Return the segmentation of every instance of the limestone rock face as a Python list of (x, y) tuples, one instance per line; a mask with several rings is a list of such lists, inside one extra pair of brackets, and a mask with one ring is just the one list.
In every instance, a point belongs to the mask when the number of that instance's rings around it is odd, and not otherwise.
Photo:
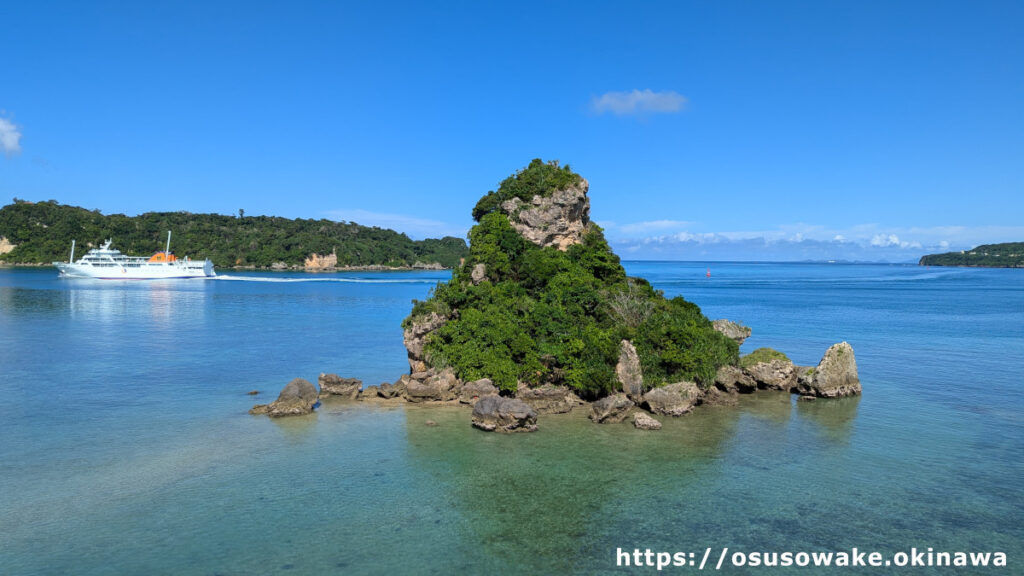
[(713, 386), (704, 392), (701, 402), (701, 406), (734, 406), (738, 404), (738, 392), (727, 392)]
[(590, 418), (597, 423), (615, 423), (622, 422), (627, 416), (630, 410), (635, 404), (624, 394), (614, 394), (601, 399), (591, 405), (592, 412)]
[(314, 254), (304, 260), (304, 268), (309, 271), (331, 270), (337, 267), (337, 256), (335, 251), (331, 251), (333, 253), (324, 255)]
[(16, 245), (10, 243), (6, 237), (0, 236), (0, 254), (4, 254), (9, 253), (15, 249)]
[(797, 373), (797, 388), (800, 393), (804, 394), (804, 391), (809, 389), (813, 381), (813, 376), (817, 367), (799, 366), (794, 366)]
[(699, 387), (694, 382), (679, 382), (656, 388), (644, 394), (641, 405), (649, 411), (655, 414), (661, 414), (673, 416), (681, 416), (690, 412), (700, 401), (703, 395)]
[(804, 374), (799, 388), (800, 394), (829, 398), (858, 395), (862, 392), (853, 350), (849, 343), (843, 342), (832, 345), (827, 351), (812, 374)]
[(407, 388), (407, 384), (410, 379), (409, 375), (404, 375), (393, 384), (383, 383), (378, 387), (378, 395), (385, 399), (400, 397), (406, 393)]
[(406, 384), (406, 399), (411, 402), (446, 401), (455, 399), (457, 392), (456, 388), (460, 383), (449, 367), (440, 372), (429, 371), (424, 378), (417, 379), (415, 373)]
[(634, 414), (633, 423), (637, 429), (648, 430), (658, 430), (662, 428), (662, 423), (647, 414), (642, 412), (638, 412)]
[(498, 390), (489, 378), (482, 379), (466, 383), (461, 388), (458, 395), (459, 403), (474, 405), (481, 399), (488, 396), (494, 396), (498, 395)]
[(487, 431), (512, 432), (531, 432), (537, 430), (536, 420), (538, 415), (528, 404), (516, 399), (497, 396), (487, 396), (479, 400), (474, 406), (472, 414), (472, 426)]
[(351, 399), (355, 399), (359, 395), (362, 385), (362, 381), (354, 378), (342, 378), (335, 374), (327, 374), (321, 373), (318, 378), (318, 382), (321, 392), (325, 394), (341, 396)]
[(540, 414), (551, 413), (555, 414), (570, 412), (573, 407), (582, 401), (567, 387), (547, 384), (537, 388), (520, 388), (517, 394), (517, 398), (528, 404)]
[(786, 360), (776, 359), (769, 362), (762, 362), (745, 369), (746, 374), (755, 380), (760, 389), (789, 391), (796, 386), (797, 380), (796, 368), (793, 363)]
[(632, 398), (640, 396), (643, 392), (643, 376), (639, 357), (635, 348), (629, 340), (622, 340), (620, 344), (620, 353), (618, 362), (615, 369), (617, 378), (621, 386), (622, 391)]
[(374, 400), (379, 398), (379, 390), (378, 386), (368, 386), (359, 392), (358, 399), (361, 400)]
[(725, 319), (713, 320), (713, 328), (724, 335), (741, 344), (751, 335), (752, 331), (750, 327), (743, 326), (735, 322)]
[(726, 365), (720, 367), (716, 373), (715, 384), (717, 388), (729, 393), (751, 393), (757, 390), (757, 382), (740, 368), (735, 366)]
[(471, 280), (474, 285), (478, 284), (486, 280), (486, 264), (482, 263), (477, 263), (473, 268), (471, 272)]
[(436, 313), (432, 312), (421, 318), (416, 319), (403, 333), (403, 342), (406, 347), (411, 373), (425, 372), (427, 368), (424, 355), (424, 348), (427, 335), (447, 322), (447, 318)]
[(547, 197), (534, 196), (528, 204), (517, 197), (503, 203), (501, 208), (509, 217), (512, 227), (528, 240), (540, 246), (554, 246), (563, 251), (567, 250), (569, 246), (581, 243), (589, 222), (589, 199), (586, 195), (590, 184), (583, 178), (579, 183), (562, 190), (556, 191)]
[(274, 402), (266, 405), (256, 405), (250, 410), (250, 414), (265, 414), (274, 417), (308, 414), (312, 412), (318, 399), (318, 392), (315, 386), (307, 380), (300, 378), (296, 378), (287, 384)]

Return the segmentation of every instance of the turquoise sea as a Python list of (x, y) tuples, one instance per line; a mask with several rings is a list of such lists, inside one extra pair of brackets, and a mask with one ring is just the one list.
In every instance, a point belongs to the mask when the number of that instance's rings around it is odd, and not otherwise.
[[(1010, 565), (1003, 569), (940, 568), (870, 569), (727, 568), (723, 574), (1024, 574), (1024, 270), (922, 268), (917, 266), (731, 263), (705, 263), (627, 262), (627, 272), (697, 303), (710, 318), (728, 317), (754, 327), (743, 353), (765, 345), (785, 351), (797, 364), (814, 365), (830, 344), (847, 339), (855, 349), (864, 391), (862, 398), (804, 403), (782, 393), (745, 396), (740, 407), (700, 410), (653, 433), (634, 430), (629, 424), (596, 426), (580, 414), (542, 417), (536, 434), (496, 435), (473, 430), (466, 409), (325, 401), (314, 416), (276, 420), (246, 414), (255, 400), (267, 402), (291, 379), (333, 372), (372, 384), (394, 380), (407, 369), (399, 324), (416, 299), (448, 275), (442, 272), (350, 273), (329, 275), (228, 273), (215, 280), (116, 282), (59, 279), (53, 269), (0, 269), (0, 574), (247, 574), (547, 574), (656, 573), (654, 568), (616, 568), (616, 548), (667, 551), (789, 551), (870, 550), (889, 554), (916, 549), (1005, 552)], [(696, 573), (690, 565), (663, 572)]]

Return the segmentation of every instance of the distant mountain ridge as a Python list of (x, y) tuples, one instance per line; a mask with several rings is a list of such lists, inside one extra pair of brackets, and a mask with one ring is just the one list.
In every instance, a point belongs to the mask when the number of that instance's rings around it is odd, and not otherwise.
[(981, 245), (969, 250), (939, 254), (927, 255), (920, 259), (919, 264), (927, 266), (958, 266), (991, 267), (1024, 268), (1024, 242), (992, 244)]
[(61, 204), (55, 201), (33, 202), (16, 200), (0, 209), (0, 262), (42, 264), (68, 259), (71, 242), (76, 239), (79, 255), (108, 238), (113, 239), (113, 246), (129, 255), (148, 255), (164, 248), (167, 232), (172, 231), (172, 252), (195, 259), (210, 258), (216, 267), (303, 267), (307, 259), (315, 255), (334, 255), (337, 267), (399, 267), (430, 266), (455, 267), (468, 252), (465, 239), (451, 237), (415, 241), (397, 231), (328, 220), (291, 219), (268, 216), (234, 216), (180, 212), (150, 212), (135, 216), (119, 214), (104, 215), (98, 211)]

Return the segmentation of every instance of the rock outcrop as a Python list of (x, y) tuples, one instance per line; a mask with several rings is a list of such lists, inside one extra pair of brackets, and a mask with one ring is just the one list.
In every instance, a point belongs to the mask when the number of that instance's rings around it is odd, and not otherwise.
[(531, 432), (537, 430), (537, 414), (528, 404), (516, 399), (497, 396), (487, 396), (479, 400), (474, 406), (472, 414), (472, 425), (482, 430), (489, 431), (512, 432)]
[(256, 405), (248, 413), (253, 414), (264, 414), (274, 417), (308, 414), (312, 412), (318, 400), (318, 392), (315, 386), (308, 381), (301, 378), (296, 378), (287, 384), (274, 402), (264, 405)]
[(647, 414), (642, 412), (638, 412), (634, 414), (633, 423), (635, 428), (645, 430), (658, 430), (662, 428), (662, 423)]
[(410, 379), (409, 375), (404, 375), (393, 384), (383, 383), (378, 387), (378, 395), (385, 399), (397, 398), (406, 394), (407, 384)]
[(308, 271), (317, 271), (332, 270), (337, 267), (337, 256), (336, 251), (332, 251), (332, 253), (324, 255), (314, 254), (304, 260), (304, 268)]
[(10, 253), (15, 249), (16, 245), (12, 244), (6, 237), (0, 236), (0, 255)]
[(790, 391), (797, 385), (797, 371), (793, 363), (787, 360), (775, 359), (768, 362), (761, 362), (744, 369), (745, 373), (757, 382), (758, 389)]
[(448, 368), (438, 372), (432, 370), (424, 373), (414, 373), (406, 384), (406, 399), (411, 402), (445, 401), (454, 400), (457, 392), (456, 388), (460, 383), (452, 370)]
[(738, 392), (727, 392), (713, 386), (704, 391), (700, 404), (702, 406), (733, 406), (738, 405)]
[(624, 394), (616, 394), (600, 399), (592, 404), (590, 418), (597, 423), (615, 423), (622, 422), (628, 415), (630, 409), (636, 404)]
[(715, 384), (717, 388), (725, 392), (732, 393), (751, 393), (757, 390), (757, 382), (738, 367), (729, 365), (725, 365), (720, 367), (716, 373)]
[(378, 386), (368, 386), (360, 391), (358, 397), (359, 400), (375, 400), (379, 398), (379, 390)]
[(536, 411), (541, 414), (549, 414), (565, 413), (571, 411), (573, 407), (582, 401), (567, 387), (547, 384), (536, 388), (521, 387), (517, 393), (517, 398), (528, 404)]
[(750, 337), (752, 332), (751, 328), (726, 319), (713, 320), (713, 328), (724, 335), (740, 344), (744, 342), (746, 338)]
[(495, 387), (490, 379), (484, 378), (464, 384), (459, 391), (458, 396), (460, 403), (474, 405), (481, 399), (485, 397), (498, 395), (499, 391), (497, 387)]
[(620, 350), (619, 359), (615, 369), (616, 375), (622, 391), (627, 394), (630, 398), (636, 398), (643, 394), (643, 376), (639, 357), (635, 348), (629, 340), (622, 340), (620, 344)]
[(832, 345), (826, 352), (816, 368), (812, 372), (806, 371), (800, 376), (799, 392), (804, 395), (828, 398), (857, 395), (861, 394), (861, 389), (854, 352), (850, 344), (844, 341), (840, 343)]
[(335, 374), (329, 374), (321, 373), (318, 378), (318, 382), (321, 392), (325, 394), (340, 396), (351, 399), (357, 398), (362, 387), (362, 381), (354, 378), (342, 378)]
[(486, 274), (486, 264), (482, 263), (476, 263), (471, 271), (471, 280), (474, 285), (478, 284), (482, 282), (487, 279)]
[(432, 311), (431, 313), (416, 319), (403, 332), (403, 342), (407, 350), (408, 361), (412, 373), (425, 372), (428, 367), (425, 361), (424, 350), (426, 338), (429, 334), (447, 322), (447, 318)]
[(652, 413), (678, 417), (688, 413), (699, 403), (703, 395), (699, 387), (694, 382), (679, 382), (656, 388), (644, 394), (640, 405)]
[(509, 215), (512, 227), (529, 241), (540, 246), (554, 246), (563, 251), (567, 250), (569, 246), (581, 243), (589, 222), (589, 199), (586, 195), (590, 184), (581, 177), (579, 183), (554, 192), (548, 197), (537, 195), (528, 203), (518, 198), (512, 198), (501, 205), (502, 210)]

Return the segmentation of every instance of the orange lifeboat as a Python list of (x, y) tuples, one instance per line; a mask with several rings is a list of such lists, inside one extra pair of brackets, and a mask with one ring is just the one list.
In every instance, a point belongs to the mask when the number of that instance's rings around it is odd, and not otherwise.
[(149, 258), (148, 262), (153, 263), (175, 262), (177, 259), (174, 255), (168, 252), (158, 252)]

